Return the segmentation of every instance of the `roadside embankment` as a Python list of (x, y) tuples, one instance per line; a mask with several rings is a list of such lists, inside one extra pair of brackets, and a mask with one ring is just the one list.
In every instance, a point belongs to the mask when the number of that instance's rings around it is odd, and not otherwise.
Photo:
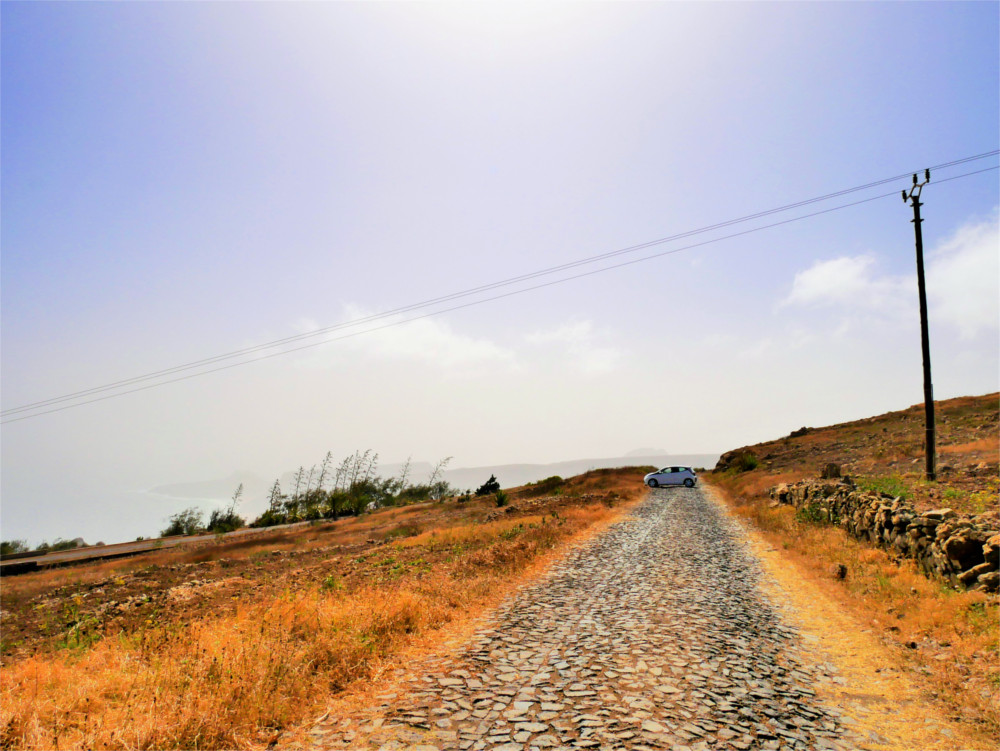
[(779, 503), (793, 505), (804, 518), (839, 525), (853, 536), (917, 561), (923, 572), (966, 588), (996, 593), (1000, 580), (1000, 513), (995, 509), (979, 515), (960, 514), (947, 507), (919, 512), (901, 498), (859, 488), (848, 480), (813, 480), (791, 484), (781, 483), (770, 490), (770, 497)]

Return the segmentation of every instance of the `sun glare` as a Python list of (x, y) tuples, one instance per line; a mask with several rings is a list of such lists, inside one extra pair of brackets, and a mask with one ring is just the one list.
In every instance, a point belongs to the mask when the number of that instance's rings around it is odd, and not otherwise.
[(583, 6), (570, 3), (484, 2), (456, 2), (452, 3), (437, 3), (421, 6), (428, 14), (454, 31), (503, 37), (527, 35), (533, 36), (541, 32), (553, 31), (565, 25), (582, 14)]

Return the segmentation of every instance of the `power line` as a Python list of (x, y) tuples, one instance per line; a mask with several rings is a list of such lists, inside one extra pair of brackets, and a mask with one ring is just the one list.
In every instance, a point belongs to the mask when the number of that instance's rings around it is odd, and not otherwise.
[[(909, 173), (876, 181), (692, 230), (554, 266), (360, 318), (202, 359), (38, 401), (3, 410), (0, 416), (8, 416), (100, 393), (225, 361), (326, 334), (482, 293), (634, 252), (662, 244), (758, 219), (882, 185), (909, 177)], [(936, 165), (930, 168), (937, 170), (999, 155), (999, 149)]]
[[(908, 177), (909, 173), (898, 177), (890, 178), (767, 211), (669, 237), (636, 245), (517, 277), (317, 330), (121, 381), (6, 410), (1, 414), (8, 415), (32, 411), (30, 415), (4, 420), (0, 424), (12, 423), (182, 381), (342, 340), (555, 285), (772, 228), (897, 195), (894, 191), (788, 219), (606, 266), (600, 268), (469, 302), (321, 341), (281, 350), (254, 358), (225, 365), (83, 401), (75, 401), (79, 398), (236, 357), (370, 322), (504, 286), (621, 255), (686, 237), (825, 200)], [(999, 165), (937, 180), (939, 184), (999, 169)], [(996, 151), (947, 163), (933, 169), (960, 164), (1000, 153)], [(67, 401), (75, 403), (43, 411), (33, 411), (43, 407)]]

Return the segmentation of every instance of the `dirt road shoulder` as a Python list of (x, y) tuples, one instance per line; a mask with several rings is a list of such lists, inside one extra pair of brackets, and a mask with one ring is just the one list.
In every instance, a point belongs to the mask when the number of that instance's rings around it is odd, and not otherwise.
[[(993, 749), (997, 744), (946, 714), (925, 691), (905, 674), (905, 667), (873, 631), (844, 610), (809, 573), (804, 571), (742, 520), (738, 520), (767, 574), (762, 583), (790, 623), (800, 631), (806, 660), (813, 663), (828, 663), (836, 668), (837, 677), (820, 683), (815, 689), (827, 701), (840, 709), (856, 731), (869, 739), (874, 749), (922, 750)], [(705, 494), (726, 509), (721, 490), (705, 484)]]

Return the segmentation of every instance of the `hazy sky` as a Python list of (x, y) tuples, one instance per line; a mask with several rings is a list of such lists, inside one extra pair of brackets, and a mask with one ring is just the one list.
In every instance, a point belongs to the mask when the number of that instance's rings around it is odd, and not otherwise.
[[(2, 401), (4, 410), (301, 333), (998, 148), (1000, 32), (997, 3), (478, 4), (2, 2)], [(645, 445), (680, 453), (721, 451), (790, 431), (902, 408), (923, 400), (911, 212), (898, 195), (906, 179), (774, 217), (651, 249), (648, 254), (884, 193), (893, 197), (237, 368), (6, 425), (2, 433), (2, 537), (115, 539), (156, 532), (173, 506), (142, 506), (140, 491), (163, 484), (223, 477), (242, 469), (266, 476), (370, 446), (387, 462), (454, 456), (453, 466), (614, 456)], [(941, 398), (998, 389), (998, 179), (996, 170), (944, 183), (945, 178), (997, 165), (994, 157), (937, 171), (923, 192), (935, 392)]]

